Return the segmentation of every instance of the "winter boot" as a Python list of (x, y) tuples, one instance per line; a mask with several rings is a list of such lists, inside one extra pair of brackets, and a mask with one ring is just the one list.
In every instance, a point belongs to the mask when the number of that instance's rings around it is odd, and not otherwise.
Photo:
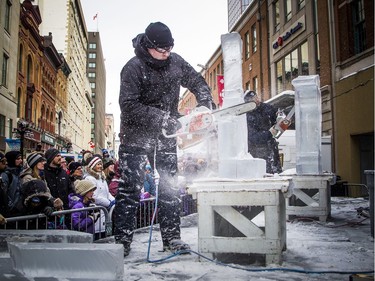
[(125, 245), (125, 243), (123, 244), (124, 248), (124, 257), (128, 256), (130, 252), (131, 249), (130, 244), (126, 243)]
[(188, 254), (190, 249), (190, 246), (186, 243), (181, 240), (177, 239), (173, 239), (168, 242), (165, 242), (163, 246), (163, 250), (165, 251), (169, 251), (173, 253), (175, 253), (179, 252), (182, 254)]

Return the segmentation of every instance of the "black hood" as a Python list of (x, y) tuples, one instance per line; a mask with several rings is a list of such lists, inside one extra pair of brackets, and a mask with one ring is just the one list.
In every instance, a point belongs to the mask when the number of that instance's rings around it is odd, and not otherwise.
[(157, 69), (162, 68), (169, 65), (171, 61), (172, 52), (170, 55), (166, 60), (158, 60), (153, 58), (148, 52), (148, 50), (146, 46), (146, 36), (143, 32), (142, 34), (139, 34), (132, 40), (135, 54), (139, 58), (152, 68)]

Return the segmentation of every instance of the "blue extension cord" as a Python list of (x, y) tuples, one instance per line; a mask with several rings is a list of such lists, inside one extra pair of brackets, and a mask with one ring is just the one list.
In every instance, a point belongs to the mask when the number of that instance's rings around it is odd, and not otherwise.
[(199, 253), (192, 250), (186, 250), (178, 251), (173, 254), (161, 259), (153, 260), (150, 259), (150, 251), (152, 236), (153, 225), (156, 214), (158, 203), (158, 187), (157, 185), (156, 190), (155, 206), (151, 222), (149, 234), (148, 248), (147, 257), (147, 262), (153, 263), (157, 263), (162, 262), (182, 254), (192, 253), (196, 254), (196, 255), (216, 264), (229, 267), (231, 268), (243, 270), (251, 272), (260, 272), (279, 271), (300, 273), (307, 274), (342, 274), (346, 275), (357, 274), (369, 274), (374, 273), (374, 270), (366, 271), (324, 271), (304, 270), (289, 268), (246, 268), (232, 265), (220, 262), (206, 257)]

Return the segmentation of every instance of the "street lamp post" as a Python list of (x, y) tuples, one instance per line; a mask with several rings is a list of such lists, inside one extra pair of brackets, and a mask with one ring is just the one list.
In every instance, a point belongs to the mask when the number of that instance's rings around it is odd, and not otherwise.
[(15, 132), (20, 139), (20, 152), (23, 159), (24, 156), (24, 152), (23, 154), (24, 148), (24, 140), (25, 134), (29, 132), (28, 126), (29, 128), (29, 124), (28, 122), (24, 120), (21, 120), (17, 122), (17, 128), (14, 129), (14, 134)]

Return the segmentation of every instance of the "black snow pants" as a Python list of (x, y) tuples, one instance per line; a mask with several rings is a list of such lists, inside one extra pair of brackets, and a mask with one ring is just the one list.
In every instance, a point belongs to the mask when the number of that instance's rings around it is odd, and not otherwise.
[(176, 147), (167, 150), (148, 153), (141, 149), (127, 148), (120, 144), (119, 153), (119, 170), (121, 177), (119, 184), (115, 207), (113, 216), (114, 228), (114, 232), (116, 243), (122, 243), (125, 247), (129, 247), (133, 237), (133, 233), (136, 226), (136, 214), (140, 199), (141, 190), (143, 186), (145, 165), (149, 162), (153, 166), (155, 161), (155, 166), (160, 176), (158, 188), (158, 215), (163, 245), (168, 245), (169, 241), (176, 239), (180, 239), (180, 210), (179, 191), (177, 185), (177, 158)]

